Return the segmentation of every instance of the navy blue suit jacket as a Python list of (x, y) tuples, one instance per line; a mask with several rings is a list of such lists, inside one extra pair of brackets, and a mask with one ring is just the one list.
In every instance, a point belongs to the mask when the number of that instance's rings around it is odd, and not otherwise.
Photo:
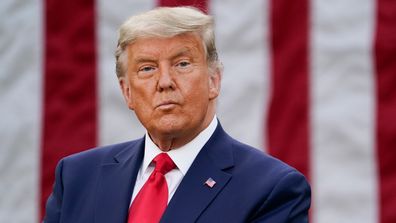
[[(203, 223), (220, 222), (230, 223), (255, 222), (281, 223), (286, 222), (308, 222), (308, 210), (310, 206), (310, 187), (302, 174), (280, 161), (267, 155), (260, 151), (237, 141), (226, 134), (219, 124), (213, 135), (199, 153), (174, 194), (160, 222), (182, 223), (199, 222)], [(144, 152), (144, 138), (133, 141), (94, 149), (70, 156), (60, 161), (56, 170), (56, 179), (53, 192), (47, 201), (45, 223), (61, 222), (66, 223), (126, 223), (130, 201), (138, 171), (142, 163)], [(211, 188), (204, 183), (209, 177), (217, 183)]]

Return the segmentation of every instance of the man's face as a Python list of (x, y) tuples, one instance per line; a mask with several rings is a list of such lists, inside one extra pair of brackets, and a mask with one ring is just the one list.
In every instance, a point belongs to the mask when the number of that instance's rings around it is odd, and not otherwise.
[(220, 85), (220, 73), (210, 75), (201, 39), (197, 35), (191, 34), (185, 34), (169, 38), (148, 38), (140, 39), (128, 46), (128, 61), (126, 77), (120, 79), (120, 84), (125, 98), (129, 108), (135, 111), (138, 118), (148, 131), (153, 138), (182, 138), (194, 137), (205, 128), (213, 116), (215, 107), (214, 100), (219, 95)]

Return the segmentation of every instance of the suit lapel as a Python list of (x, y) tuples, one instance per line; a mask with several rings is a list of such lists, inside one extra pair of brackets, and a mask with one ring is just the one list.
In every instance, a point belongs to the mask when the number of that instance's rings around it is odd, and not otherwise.
[[(172, 198), (160, 222), (195, 222), (203, 211), (226, 185), (233, 175), (229, 174), (225, 170), (233, 166), (233, 157), (229, 142), (228, 137), (219, 124), (215, 132), (197, 156)], [(204, 183), (211, 177), (216, 183), (213, 187), (210, 187)]]
[(116, 223), (125, 223), (128, 213), (130, 198), (131, 198), (137, 174), (143, 159), (144, 151), (144, 138), (126, 148), (113, 157), (109, 157), (109, 159), (104, 161), (101, 167), (101, 171), (99, 176), (96, 197), (97, 195), (95, 214), (95, 223), (109, 222)]

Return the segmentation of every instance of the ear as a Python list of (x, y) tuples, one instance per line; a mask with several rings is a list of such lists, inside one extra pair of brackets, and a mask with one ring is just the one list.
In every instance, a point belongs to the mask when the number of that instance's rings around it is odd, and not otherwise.
[(120, 77), (119, 80), (119, 84), (125, 101), (129, 109), (134, 110), (134, 103), (130, 86), (126, 77)]
[(221, 86), (221, 72), (218, 70), (216, 70), (213, 74), (209, 74), (209, 99), (211, 100), (215, 99), (219, 95)]

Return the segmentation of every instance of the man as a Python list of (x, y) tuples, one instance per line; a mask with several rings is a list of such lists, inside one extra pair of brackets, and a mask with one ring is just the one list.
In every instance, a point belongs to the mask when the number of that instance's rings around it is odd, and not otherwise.
[(155, 222), (179, 222), (183, 223), (196, 222), (269, 222), (273, 223), (290, 222), (308, 222), (308, 210), (310, 206), (310, 188), (303, 175), (294, 169), (254, 148), (243, 144), (228, 136), (222, 128), (215, 115), (216, 100), (220, 90), (222, 67), (218, 59), (214, 40), (213, 19), (195, 9), (186, 7), (160, 8), (130, 18), (121, 26), (116, 56), (116, 69), (121, 89), (127, 105), (134, 112), (147, 131), (145, 137), (137, 140), (87, 151), (64, 158), (57, 166), (54, 190), (47, 202), (45, 222), (70, 222), (74, 223), (105, 222), (117, 223), (134, 222), (142, 223)]

